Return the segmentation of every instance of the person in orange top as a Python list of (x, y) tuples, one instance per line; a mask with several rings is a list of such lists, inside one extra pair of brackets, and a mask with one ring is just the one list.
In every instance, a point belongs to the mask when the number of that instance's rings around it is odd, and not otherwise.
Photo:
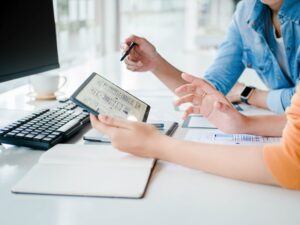
[[(113, 146), (118, 149), (138, 156), (154, 158), (164, 160), (225, 177), (251, 182), (281, 186), (287, 188), (300, 190), (300, 85), (299, 83), (291, 105), (286, 112), (287, 122), (283, 132), (283, 137), (281, 143), (277, 144), (269, 144), (262, 146), (219, 145), (193, 142), (175, 139), (164, 135), (160, 133), (152, 126), (144, 123), (128, 121), (101, 115), (97, 117), (91, 115), (90, 117), (93, 127), (103, 133), (110, 136)], [(265, 133), (263, 128), (257, 132), (254, 130), (247, 130), (247, 127), (259, 127), (260, 121), (266, 120), (266, 116), (245, 116), (238, 112), (224, 96), (209, 84), (200, 79), (184, 73), (182, 76), (190, 85), (185, 84), (177, 88), (177, 94), (187, 92), (186, 88), (192, 88), (195, 100), (199, 96), (200, 101), (197, 101), (197, 110), (212, 122), (218, 124), (220, 129), (226, 132), (233, 130), (243, 133), (257, 134), (258, 132)], [(279, 126), (277, 131), (273, 134), (277, 134), (283, 130)], [(177, 101), (177, 104), (181, 104), (182, 98)], [(255, 124), (255, 126), (249, 126), (249, 124)]]
[(284, 187), (294, 189), (300, 190), (300, 83), (297, 88), (297, 92), (292, 99), (292, 103), (291, 107), (287, 109), (286, 113), (287, 117), (287, 122), (286, 126), (283, 131), (283, 138), (281, 144), (266, 145), (264, 148), (264, 159), (267, 165), (277, 182), (279, 184)]

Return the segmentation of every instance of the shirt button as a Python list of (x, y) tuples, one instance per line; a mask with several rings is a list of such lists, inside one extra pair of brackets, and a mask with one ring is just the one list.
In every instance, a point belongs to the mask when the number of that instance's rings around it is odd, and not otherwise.
[(287, 47), (287, 51), (290, 51), (292, 49), (289, 47)]
[(247, 64), (247, 67), (250, 68), (253, 66), (251, 64)]
[(279, 76), (276, 77), (278, 78), (276, 79), (281, 80), (281, 77)]

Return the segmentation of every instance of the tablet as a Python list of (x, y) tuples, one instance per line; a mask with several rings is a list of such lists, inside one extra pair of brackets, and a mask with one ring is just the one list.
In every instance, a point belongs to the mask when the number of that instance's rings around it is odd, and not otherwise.
[(74, 93), (70, 98), (74, 103), (81, 107), (85, 109), (89, 112), (95, 115), (101, 114), (130, 120), (146, 122), (150, 110), (150, 106), (141, 100), (134, 96), (124, 90), (103, 77), (96, 73), (92, 73), (88, 78)]

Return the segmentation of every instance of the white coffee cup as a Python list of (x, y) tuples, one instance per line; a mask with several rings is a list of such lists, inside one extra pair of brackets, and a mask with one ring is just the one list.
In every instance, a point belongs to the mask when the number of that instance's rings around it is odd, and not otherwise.
[(50, 75), (46, 74), (41, 74), (39, 75), (35, 75), (30, 77), (30, 82), (34, 92), (35, 93), (37, 97), (50, 97), (55, 96), (55, 93), (59, 90), (66, 84), (67, 80), (68, 79), (64, 76), (60, 76), (59, 74)]

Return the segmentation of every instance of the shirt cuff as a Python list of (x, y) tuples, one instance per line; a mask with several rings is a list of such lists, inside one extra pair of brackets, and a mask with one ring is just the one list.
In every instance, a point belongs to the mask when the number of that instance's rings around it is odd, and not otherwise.
[(271, 90), (273, 91), (269, 91), (267, 98), (267, 105), (268, 107), (271, 111), (279, 114), (280, 113), (284, 113), (284, 107), (282, 103), (281, 96), (283, 90)]
[(202, 79), (214, 87), (216, 87), (214, 88), (223, 94), (225, 95), (230, 91), (228, 90), (227, 90), (225, 86), (217, 82), (219, 81), (217, 80), (213, 77), (217, 77), (218, 76), (213, 76), (205, 75)]
[(205, 77), (201, 78), (212, 86), (216, 88), (218, 91), (218, 87), (217, 89), (216, 84), (209, 79), (208, 79)]

